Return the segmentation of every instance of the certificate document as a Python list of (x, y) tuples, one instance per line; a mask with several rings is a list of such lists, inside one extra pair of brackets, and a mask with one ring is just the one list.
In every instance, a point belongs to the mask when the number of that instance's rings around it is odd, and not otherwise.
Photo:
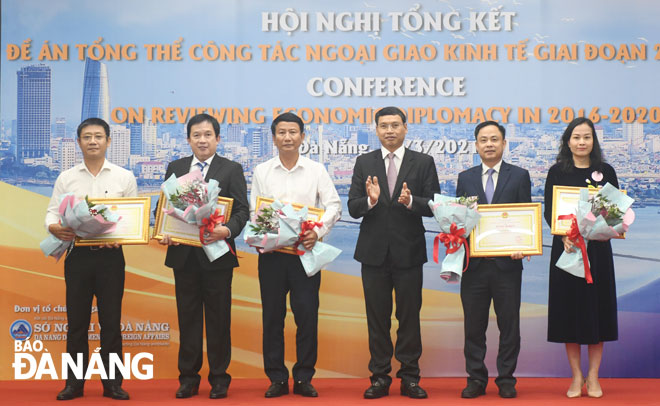
[[(169, 235), (172, 241), (187, 245), (202, 247), (199, 235), (199, 227), (195, 224), (190, 224), (170, 216), (163, 212), (164, 208), (170, 209), (171, 206), (161, 191), (156, 212), (156, 218), (154, 226), (154, 239), (161, 240), (165, 235)], [(218, 214), (224, 216), (224, 224), (228, 221), (230, 217), (233, 204), (233, 199), (227, 197), (219, 196), (217, 208)]]
[[(325, 211), (323, 209), (309, 206), (307, 206), (308, 210), (307, 220), (317, 221), (321, 221), (323, 215)], [(258, 196), (255, 204), (256, 208), (256, 212), (259, 212), (261, 208), (265, 206), (269, 207), (274, 201), (275, 199)], [(275, 251), (285, 253), (298, 255), (296, 250), (293, 246), (291, 247), (287, 247), (275, 250)], [(301, 209), (306, 206), (296, 203), (291, 203), (291, 205), (297, 212)], [(319, 241), (323, 241), (320, 238)]]
[[(557, 218), (562, 215), (576, 214), (577, 210), (578, 202), (580, 198), (580, 191), (587, 188), (564, 186), (557, 186), (553, 186), (553, 191), (551, 233), (554, 235), (566, 235), (571, 226), (571, 220), (558, 220)], [(596, 189), (590, 189), (589, 192), (590, 197), (596, 194), (598, 190)]]
[(89, 199), (91, 203), (106, 205), (107, 209), (115, 214), (121, 216), (113, 232), (90, 238), (76, 238), (75, 245), (82, 246), (89, 246), (102, 245), (108, 243), (117, 243), (121, 245), (129, 245), (148, 244), (149, 238), (150, 197), (146, 197), (108, 198)]
[[(553, 186), (551, 234), (556, 235), (566, 235), (570, 229), (572, 220), (568, 219), (559, 220), (558, 217), (564, 215), (576, 214), (581, 190), (588, 189), (590, 198), (597, 194), (600, 189), (582, 187), (560, 186)], [(620, 236), (614, 238), (621, 239), (625, 239), (625, 233)], [(626, 193), (625, 189), (620, 192)]]
[(542, 255), (541, 212), (541, 203), (517, 203), (515, 204), (501, 204), (479, 205), (477, 209), (482, 216), (471, 234), (470, 247), (470, 256), (479, 257), (490, 256), (509, 256), (514, 253), (521, 252), (525, 255)]

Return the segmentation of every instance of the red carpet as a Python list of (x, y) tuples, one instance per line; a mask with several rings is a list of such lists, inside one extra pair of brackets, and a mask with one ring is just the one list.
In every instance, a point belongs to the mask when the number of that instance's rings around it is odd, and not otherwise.
[(364, 400), (361, 395), (368, 385), (368, 379), (360, 379), (317, 379), (312, 381), (319, 392), (319, 398), (313, 399), (291, 394), (279, 398), (265, 399), (263, 394), (268, 385), (268, 380), (240, 379), (233, 380), (226, 399), (212, 400), (208, 398), (210, 388), (207, 382), (202, 382), (199, 395), (189, 399), (175, 399), (174, 394), (178, 386), (177, 380), (125, 381), (123, 386), (131, 396), (131, 401), (123, 402), (102, 398), (101, 382), (93, 381), (87, 383), (84, 397), (65, 402), (57, 402), (54, 397), (63, 387), (63, 381), (0, 381), (0, 402), (4, 405), (28, 405), (51, 404), (79, 406), (86, 405), (136, 405), (147, 404), (168, 406), (173, 405), (220, 404), (229, 405), (323, 405), (343, 406), (348, 405), (401, 405), (426, 404), (475, 406), (480, 405), (550, 405), (554, 406), (567, 405), (575, 406), (588, 405), (610, 406), (617, 405), (660, 405), (660, 379), (601, 379), (604, 396), (599, 399), (584, 397), (577, 399), (567, 399), (565, 393), (570, 382), (568, 378), (520, 378), (517, 386), (518, 399), (501, 399), (497, 393), (497, 388), (491, 378), (486, 395), (475, 399), (460, 399), (460, 392), (465, 384), (465, 378), (432, 378), (422, 379), (421, 384), (430, 394), (427, 400), (416, 400), (400, 397), (398, 390), (398, 381), (393, 381), (390, 396), (375, 400)]

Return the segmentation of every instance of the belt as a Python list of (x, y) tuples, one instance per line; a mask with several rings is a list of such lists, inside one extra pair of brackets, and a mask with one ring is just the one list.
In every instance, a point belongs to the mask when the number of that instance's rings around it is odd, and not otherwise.
[(73, 246), (73, 248), (68, 252), (67, 257), (77, 252), (80, 255), (104, 255), (102, 256), (109, 255), (122, 255), (123, 251), (121, 245), (118, 249), (112, 248), (103, 248), (100, 246)]

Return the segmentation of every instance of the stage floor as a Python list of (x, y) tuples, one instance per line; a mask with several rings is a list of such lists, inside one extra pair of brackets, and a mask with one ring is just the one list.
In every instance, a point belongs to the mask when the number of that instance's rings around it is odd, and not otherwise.
[[(267, 399), (262, 397), (268, 385), (267, 379), (233, 379), (226, 399), (212, 400), (208, 398), (210, 388), (207, 382), (202, 382), (199, 395), (186, 399), (175, 399), (174, 394), (178, 386), (177, 380), (125, 381), (123, 387), (131, 396), (130, 404), (189, 405), (213, 403), (231, 405), (287, 405), (306, 404), (342, 406), (347, 405), (393, 405), (427, 403), (443, 405), (463, 404), (472, 406), (483, 405), (509, 405), (516, 402), (521, 405), (578, 405), (589, 404), (603, 406), (618, 405), (660, 405), (660, 379), (601, 379), (604, 396), (599, 399), (588, 398), (585, 391), (583, 398), (570, 400), (564, 395), (570, 383), (569, 378), (520, 378), (517, 385), (518, 399), (501, 399), (497, 393), (497, 387), (491, 379), (485, 396), (474, 399), (460, 399), (460, 393), (465, 384), (465, 378), (424, 378), (419, 384), (428, 391), (429, 398), (425, 400), (412, 400), (399, 395), (398, 380), (394, 381), (389, 396), (375, 400), (366, 400), (361, 397), (368, 384), (368, 379), (360, 379), (317, 379), (312, 381), (319, 393), (319, 398), (306, 398), (291, 394), (279, 398)], [(62, 381), (0, 381), (1, 403), (7, 405), (71, 404), (76, 406), (89, 405), (117, 404), (118, 401), (102, 397), (102, 388), (100, 382), (94, 381), (87, 383), (84, 397), (66, 402), (57, 402), (54, 397), (64, 386)]]

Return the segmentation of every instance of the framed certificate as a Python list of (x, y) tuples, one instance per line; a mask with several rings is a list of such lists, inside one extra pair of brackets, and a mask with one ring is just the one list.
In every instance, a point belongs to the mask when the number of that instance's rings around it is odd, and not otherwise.
[(478, 205), (477, 209), (481, 216), (480, 220), (471, 233), (470, 250), (470, 256), (477, 257), (509, 256), (516, 252), (521, 252), (525, 255), (542, 255), (542, 226), (541, 203), (516, 203), (514, 204), (502, 204)]
[(108, 243), (117, 243), (121, 245), (131, 245), (148, 244), (149, 236), (150, 198), (146, 197), (108, 198), (100, 198), (90, 199), (90, 203), (106, 205), (108, 210), (122, 217), (118, 223), (115, 231), (97, 237), (84, 239), (77, 237), (75, 243), (78, 246), (96, 246)]
[[(308, 215), (307, 219), (314, 221), (321, 221), (323, 215), (325, 211), (319, 208), (307, 206), (308, 208)], [(255, 204), (256, 208), (255, 212), (259, 212), (263, 206), (270, 206), (275, 200), (271, 198), (266, 198), (258, 196)], [(287, 247), (275, 250), (275, 251), (280, 252), (292, 254), (296, 254), (296, 250), (292, 247)], [(306, 206), (299, 204), (295, 203), (291, 203), (291, 205), (294, 209), (299, 210)]]
[[(557, 218), (562, 215), (577, 214), (577, 207), (581, 190), (588, 189), (590, 198), (591, 197), (598, 193), (598, 189), (582, 187), (561, 186), (553, 185), (552, 209), (551, 234), (556, 235), (566, 235), (571, 226), (571, 220), (558, 220)], [(625, 239), (625, 233), (622, 236), (614, 238)], [(626, 193), (625, 189), (620, 191)]]
[[(189, 224), (170, 216), (163, 212), (164, 205), (168, 205), (168, 210), (171, 206), (161, 191), (156, 211), (153, 239), (162, 240), (165, 235), (169, 235), (171, 240), (178, 243), (199, 247), (202, 246), (199, 235), (199, 227), (194, 224)], [(220, 214), (225, 216), (225, 223), (229, 220), (232, 211), (233, 199), (227, 197), (219, 196), (217, 208)]]

